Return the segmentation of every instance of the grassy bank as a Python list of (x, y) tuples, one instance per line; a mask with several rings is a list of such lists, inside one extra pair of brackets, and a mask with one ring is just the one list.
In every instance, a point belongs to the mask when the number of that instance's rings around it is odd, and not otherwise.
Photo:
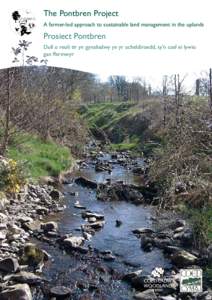
[(113, 150), (129, 150), (146, 153), (156, 146), (152, 141), (158, 142), (157, 136), (152, 135), (149, 127), (151, 122), (150, 117), (153, 112), (156, 120), (157, 110), (151, 110), (154, 105), (158, 107), (157, 101), (153, 99), (149, 99), (140, 104), (132, 102), (122, 102), (90, 104), (80, 108), (80, 112), (85, 120), (87, 121), (88, 125), (91, 130), (97, 128), (105, 132), (110, 141)]
[(71, 154), (69, 149), (53, 142), (44, 142), (38, 137), (27, 134), (22, 134), (17, 137), (10, 145), (8, 151), (8, 157), (13, 159), (16, 161), (24, 161), (28, 173), (31, 178), (35, 180), (42, 176), (57, 176), (62, 171), (67, 170), (71, 166), (72, 162)]

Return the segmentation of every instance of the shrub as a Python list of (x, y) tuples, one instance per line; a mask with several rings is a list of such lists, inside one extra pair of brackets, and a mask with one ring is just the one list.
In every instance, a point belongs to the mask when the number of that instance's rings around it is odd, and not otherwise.
[(25, 169), (23, 163), (17, 162), (15, 160), (11, 159), (7, 160), (8, 159), (3, 159), (1, 160), (0, 161), (0, 190), (1, 190), (7, 193), (16, 193), (20, 192), (21, 187), (26, 183), (26, 178)]
[[(179, 204), (181, 201), (188, 204), (189, 207), (196, 208), (201, 208), (210, 204), (212, 199), (211, 196), (212, 189), (211, 178), (211, 158), (209, 153), (211, 150), (211, 129), (209, 125), (211, 122), (207, 109), (204, 105), (196, 107), (195, 103), (189, 104), (189, 105), (185, 102), (183, 106), (183, 113), (181, 117), (181, 122), (178, 126), (173, 125), (169, 122), (166, 127), (162, 130), (160, 125), (160, 127), (157, 134), (161, 136), (163, 142), (160, 147), (153, 151), (155, 159), (150, 168), (149, 176), (151, 177), (151, 180), (157, 182), (160, 186), (160, 190), (161, 194), (165, 200), (164, 202), (168, 207)], [(176, 186), (180, 184), (185, 187), (184, 190), (176, 192)], [(174, 120), (173, 110), (169, 115), (172, 121)]]
[(194, 246), (199, 249), (206, 247), (209, 245), (211, 238), (210, 233), (211, 235), (211, 226), (212, 214), (212, 210), (208, 208), (207, 209), (206, 211), (205, 209), (198, 211), (200, 210), (192, 210), (191, 213), (191, 221), (193, 230), (194, 242)]

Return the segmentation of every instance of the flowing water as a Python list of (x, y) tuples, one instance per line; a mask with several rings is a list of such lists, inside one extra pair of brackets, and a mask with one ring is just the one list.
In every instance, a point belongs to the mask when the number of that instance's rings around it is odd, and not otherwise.
[[(52, 256), (52, 260), (45, 265), (44, 271), (44, 275), (51, 281), (50, 286), (55, 285), (69, 286), (73, 290), (72, 299), (133, 299), (132, 288), (120, 280), (121, 276), (129, 271), (141, 269), (146, 273), (150, 273), (154, 268), (160, 266), (164, 268), (170, 268), (169, 262), (164, 257), (162, 253), (159, 249), (154, 249), (150, 252), (144, 252), (141, 248), (140, 241), (132, 232), (133, 229), (144, 227), (151, 228), (152, 224), (151, 217), (153, 212), (151, 207), (146, 207), (142, 205), (137, 205), (127, 202), (104, 202), (96, 199), (96, 191), (79, 185), (74, 182), (64, 186), (66, 209), (61, 213), (50, 218), (58, 222), (59, 230), (60, 234), (74, 233), (72, 235), (81, 235), (80, 226), (87, 222), (81, 218), (81, 210), (73, 206), (77, 200), (90, 211), (103, 214), (105, 218), (105, 223), (104, 228), (97, 232), (87, 244), (100, 251), (107, 250), (111, 250), (116, 257), (115, 261), (105, 261), (94, 255), (83, 254), (75, 253), (67, 254), (60, 249), (55, 245), (51, 246), (42, 242), (41, 247), (47, 250)], [(112, 173), (104, 172), (95, 172), (94, 160), (88, 160), (86, 167), (77, 172), (75, 176), (83, 176), (99, 183), (105, 182), (109, 177), (113, 183), (118, 180), (130, 184), (141, 184), (141, 179), (133, 174), (131, 168), (121, 165), (114, 161), (113, 166)], [(111, 160), (111, 156), (107, 154), (100, 159), (105, 160)], [(143, 161), (139, 159), (133, 163), (137, 165), (142, 165)], [(119, 220), (123, 223), (118, 228), (115, 221)], [(75, 196), (71, 196), (70, 193), (77, 192)]]

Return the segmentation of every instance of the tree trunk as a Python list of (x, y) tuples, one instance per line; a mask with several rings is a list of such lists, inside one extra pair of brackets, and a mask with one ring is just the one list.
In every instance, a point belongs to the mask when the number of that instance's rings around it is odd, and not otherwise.
[(196, 82), (196, 93), (195, 91), (196, 96), (199, 96), (200, 94), (200, 79), (197, 79)]
[(179, 74), (177, 74), (177, 76), (176, 74), (174, 78), (175, 90), (175, 118), (177, 127), (179, 126), (180, 120), (179, 116), (180, 102), (180, 83)]
[(212, 70), (210, 67), (209, 76), (209, 107), (212, 112)]
[(167, 122), (166, 118), (167, 116), (167, 76), (164, 76), (163, 83), (163, 112), (164, 110), (163, 123), (165, 129)]
[(8, 67), (7, 74), (7, 97), (6, 104), (5, 121), (5, 125), (3, 131), (3, 139), (0, 151), (0, 153), (3, 157), (4, 156), (7, 150), (8, 145), (9, 141), (9, 127), (10, 121), (11, 105), (10, 88), (10, 70)]

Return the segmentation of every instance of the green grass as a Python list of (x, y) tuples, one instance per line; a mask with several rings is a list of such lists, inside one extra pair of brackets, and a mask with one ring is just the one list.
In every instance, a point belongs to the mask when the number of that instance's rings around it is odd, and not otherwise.
[[(85, 106), (81, 107), (79, 111), (83, 117), (87, 121), (89, 128), (100, 128), (106, 132), (109, 137), (111, 141), (111, 148), (114, 150), (130, 150), (137, 151), (139, 150), (142, 137), (142, 127), (139, 131), (139, 125), (143, 123), (138, 121), (137, 116), (140, 117), (142, 109), (137, 107), (136, 103), (130, 102), (109, 102), (103, 103), (92, 104)], [(133, 128), (138, 129), (135, 135)]]
[(84, 106), (80, 111), (85, 119), (87, 120), (88, 124), (90, 127), (97, 126), (103, 129), (111, 127), (111, 126), (124, 116), (130, 113), (130, 109), (134, 106), (134, 103), (126, 103), (120, 102), (116, 103), (112, 103), (107, 103), (90, 104), (85, 108)]
[(19, 135), (13, 142), (9, 147), (8, 152), (8, 157), (18, 161), (26, 161), (26, 167), (30, 177), (33, 179), (37, 179), (43, 176), (57, 176), (60, 172), (68, 169), (71, 165), (72, 161), (69, 149), (61, 146), (53, 142), (44, 142), (38, 137), (27, 134), (23, 135)]
[[(113, 150), (120, 150), (118, 151), (130, 150), (134, 152), (145, 153), (143, 154), (147, 155), (151, 154), (154, 149), (158, 146), (160, 141), (156, 141), (156, 137), (152, 137), (155, 143), (151, 142), (151, 138), (149, 144), (145, 140), (145, 134), (149, 127), (149, 119), (145, 117), (146, 115), (146, 111), (152, 106), (158, 105), (158, 102), (153, 99), (149, 99), (144, 102), (144, 105), (132, 102), (112, 102), (103, 103), (91, 104), (81, 107), (79, 111), (83, 117), (87, 122), (90, 129), (99, 128), (105, 131), (111, 142), (111, 146)], [(147, 117), (149, 114), (147, 111)]]
[(137, 147), (137, 143), (121, 143), (117, 144), (111, 144), (111, 149), (116, 151), (120, 151), (135, 150)]

